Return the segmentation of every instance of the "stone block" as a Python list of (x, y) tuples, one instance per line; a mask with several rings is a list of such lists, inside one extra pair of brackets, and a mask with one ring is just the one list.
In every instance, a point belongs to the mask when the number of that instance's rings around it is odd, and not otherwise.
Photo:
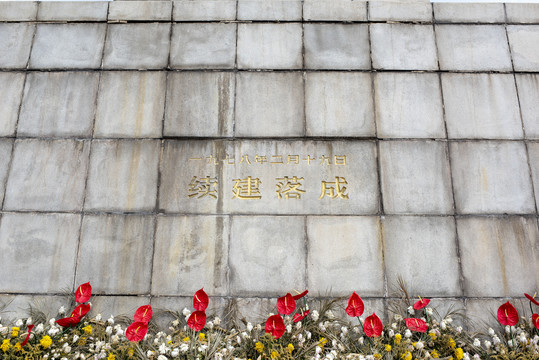
[[(539, 257), (539, 233), (536, 218), (512, 217), (497, 218), (489, 217), (457, 218), (457, 225), (464, 283), (464, 295), (471, 297), (487, 297), (520, 296), (535, 289), (539, 284), (539, 265), (536, 261)], [(488, 259), (488, 261), (478, 261), (478, 259)]]
[(48, 320), (52, 318), (59, 318), (58, 311), (61, 306), (66, 306), (69, 302), (66, 296), (44, 295), (0, 295), (0, 302), (2, 321), (4, 324), (15, 323), (18, 319), (30, 317), (30, 308), (43, 312)]
[(360, 291), (362, 296), (384, 296), (384, 271), (382, 249), (382, 240), (380, 236), (380, 225), (378, 217), (367, 217), (345, 216), (334, 217), (326, 216), (307, 217), (307, 245), (308, 251), (307, 260), (307, 287), (313, 294), (331, 291), (331, 296), (349, 296), (354, 289)]
[(399, 73), (385, 72), (375, 74), (374, 81), (376, 116), (378, 137), (385, 138), (445, 138), (445, 128), (443, 116), (443, 106), (439, 78), (437, 74), (421, 73)]
[(194, 310), (193, 307), (192, 297), (158, 297), (152, 296), (150, 303), (154, 312), (151, 320), (158, 325), (160, 329), (168, 329), (173, 321), (177, 319), (181, 321), (186, 322), (185, 318), (182, 313), (183, 308)]
[(165, 105), (166, 77), (166, 72), (104, 72), (101, 77), (95, 124), (95, 137), (161, 137), (162, 131), (162, 123)]
[(375, 136), (374, 112), (372, 82), (370, 74), (362, 73), (338, 72), (310, 72), (305, 74), (305, 94), (306, 132), (307, 136)]
[(539, 23), (539, 4), (529, 3), (507, 3), (505, 4), (507, 19), (507, 23)]
[(103, 68), (114, 69), (162, 69), (167, 67), (169, 54), (170, 42), (170, 24), (158, 23), (131, 23), (127, 24), (112, 24), (108, 26), (108, 33), (105, 48), (103, 63)]
[(305, 258), (305, 218), (296, 216), (287, 217), (259, 216), (236, 216), (231, 218), (229, 267), (230, 271), (230, 295), (235, 296), (254, 294), (258, 296), (281, 296), (286, 289), (306, 289)]
[(226, 23), (181, 23), (173, 26), (170, 60), (171, 67), (176, 68), (196, 69), (207, 68), (234, 68), (236, 53), (236, 24)]
[(97, 314), (101, 314), (103, 320), (107, 320), (110, 316), (114, 316), (114, 318), (123, 317), (130, 319), (132, 319), (136, 310), (141, 306), (146, 305), (150, 303), (150, 297), (146, 296), (102, 296), (96, 295), (91, 297), (92, 309), (89, 316), (95, 317)]
[(237, 64), (238, 68), (249, 69), (300, 69), (303, 63), (302, 46), (302, 25), (298, 23), (259, 23), (255, 24), (238, 24), (237, 55)]
[(221, 295), (228, 295), (228, 249), (230, 224), (228, 216), (160, 216), (157, 220), (157, 225), (153, 266), (152, 294), (160, 296), (165, 295), (176, 295), (191, 296), (203, 286), (206, 292), (212, 296)]
[[(276, 306), (277, 298), (246, 297), (248, 298), (234, 298), (234, 302), (230, 307), (237, 311), (239, 318), (244, 318), (255, 326), (257, 323), (264, 324), (270, 314), (276, 314), (277, 312)], [(283, 293), (275, 296), (284, 296), (289, 290), (284, 288), (280, 290)]]
[(38, 2), (28, 1), (4, 1), (0, 3), (0, 21), (5, 22), (33, 21), (36, 20), (36, 16), (38, 7)]
[(267, 73), (243, 72), (237, 75), (235, 126), (235, 135), (260, 137), (273, 136), (302, 136), (304, 132), (304, 105), (303, 82), (302, 74), (293, 72), (281, 73), (277, 72)]
[(372, 60), (373, 68), (378, 69), (419, 70), (438, 70), (438, 65), (434, 35), (432, 25), (397, 24), (371, 24), (370, 29)]
[(386, 214), (453, 214), (453, 199), (451, 187), (451, 177), (448, 159), (447, 147), (445, 142), (422, 141), (384, 141), (379, 143), (380, 171), (381, 185), (383, 197), (384, 210)]
[(505, 17), (504, 4), (500, 3), (433, 3), (434, 17), (437, 23), (501, 23), (505, 22)]
[(99, 79), (99, 74), (94, 72), (34, 72), (28, 73), (24, 93), (17, 130), (17, 136), (46, 136), (50, 137), (91, 136), (93, 126), (95, 110), (95, 103), (97, 95)]
[(86, 210), (138, 211), (148, 211), (155, 209), (157, 188), (158, 167), (160, 148), (160, 142), (156, 140), (119, 140), (113, 141), (104, 140), (93, 142), (89, 168), (85, 205)]
[(369, 21), (403, 21), (426, 22), (431, 22), (433, 18), (432, 13), (432, 6), (430, 2), (405, 2), (383, 1), (374, 1), (369, 3)]
[(302, 17), (302, 0), (275, 0), (271, 1), (249, 0), (238, 0), (238, 12), (237, 14), (238, 20), (247, 20), (288, 21), (301, 21)]
[(164, 136), (189, 136), (193, 137), (232, 136), (234, 121), (234, 97), (236, 85), (236, 79), (234, 73), (228, 72), (181, 72), (177, 73), (170, 73), (168, 77), (166, 109), (164, 124)]
[(35, 25), (27, 23), (0, 23), (0, 68), (5, 68), (10, 69), (15, 68), (24, 69), (27, 67), (30, 51), (35, 30)]
[(173, 21), (208, 21), (231, 20), (236, 20), (236, 6), (237, 0), (206, 0), (200, 1), (183, 0), (179, 1), (173, 1)]
[(97, 68), (101, 67), (102, 54), (106, 28), (106, 24), (90, 23), (74, 23), (70, 24), (38, 24), (37, 28), (29, 64), (30, 68), (48, 69)]
[(148, 1), (126, 2), (118, 1), (118, 2), (109, 2), (109, 10), (108, 21), (170, 21), (172, 17), (172, 1)]
[(350, 0), (336, 0), (332, 1), (322, 0), (305, 0), (303, 10), (303, 18), (308, 21), (315, 20), (348, 21), (367, 21), (367, 7), (366, 2)]
[(525, 25), (511, 25), (507, 27), (507, 32), (511, 49), (515, 71), (539, 71), (539, 26)]
[(149, 294), (152, 271), (153, 237), (156, 219), (152, 216), (122, 215), (86, 215), (83, 220), (75, 284), (81, 284), (90, 280), (95, 294)]
[(473, 71), (512, 71), (511, 60), (504, 25), (436, 25), (435, 29), (440, 67), (442, 70)]
[(37, 21), (107, 21), (107, 13), (109, 6), (109, 2), (99, 1), (71, 2), (58, 1), (48, 1), (44, 2), (40, 2), (37, 17)]
[[(516, 306), (518, 313), (522, 314), (530, 310), (526, 303), (526, 307), (522, 306), (522, 302), (515, 299), (494, 299), (484, 298), (482, 299), (468, 299), (466, 302), (466, 311), (467, 321), (469, 328), (484, 331), (490, 327), (494, 329), (500, 338), (503, 338), (504, 334), (504, 330), (497, 318), (497, 311), (499, 307), (507, 301), (510, 300), (512, 304)], [(492, 342), (492, 338), (487, 339)], [(528, 302), (530, 301), (526, 300), (524, 301)]]
[(517, 142), (483, 141), (481, 142), (453, 142), (449, 144), (452, 168), (452, 176), (456, 206), (458, 214), (524, 214), (535, 213), (535, 209), (526, 152), (524, 144)]
[(450, 138), (485, 138), (514, 139), (523, 137), (522, 123), (520, 118), (519, 105), (513, 75), (509, 74), (459, 74), (445, 73), (441, 75), (448, 136)]
[(12, 152), (13, 140), (9, 139), (0, 139), (0, 204), (2, 204), (4, 197), (5, 187), (8, 174), (9, 168)]
[(529, 139), (539, 139), (539, 74), (517, 74), (515, 75), (522, 119), (524, 126), (525, 137)]
[(0, 122), (3, 124), (0, 127), (0, 136), (11, 136), (15, 135), (15, 132), (19, 110), (21, 102), (25, 78), (25, 74), (21, 73), (2, 72), (0, 75)]
[(14, 293), (60, 293), (64, 288), (73, 288), (73, 274), (75, 270), (78, 237), (80, 224), (80, 215), (70, 214), (3, 213), (0, 228), (0, 243), (1, 247), (0, 258), (4, 272), (9, 275), (2, 279), (1, 292)]
[(32, 210), (55, 211), (80, 211), (83, 203), (86, 172), (90, 147), (89, 141), (67, 140), (47, 140), (29, 139), (27, 140), (16, 140), (10, 173), (7, 183), (4, 206), (4, 210)]
[(370, 69), (368, 29), (367, 25), (359, 24), (305, 24), (304, 42), (305, 50), (305, 67), (311, 69)]
[[(453, 217), (387, 216), (382, 218), (382, 234), (385, 246), (384, 255), (389, 292), (389, 296), (397, 296), (401, 294), (394, 289), (400, 275), (414, 293), (424, 297), (444, 296), (442, 297), (460, 296), (462, 293), (459, 282), (459, 261), (457, 253), (456, 235)], [(439, 258), (442, 253), (444, 258)]]
[(535, 200), (538, 207), (539, 207), (539, 143), (531, 142), (527, 144), (529, 160), (530, 167), (532, 176), (532, 181), (535, 192)]

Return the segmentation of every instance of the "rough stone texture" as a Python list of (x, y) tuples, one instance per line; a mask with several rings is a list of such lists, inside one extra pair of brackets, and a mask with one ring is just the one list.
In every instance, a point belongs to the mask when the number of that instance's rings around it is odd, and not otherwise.
[(514, 139), (523, 137), (522, 123), (520, 117), (519, 106), (513, 74), (441, 74), (448, 138), (487, 138)]
[(65, 140), (49, 140), (27, 139), (29, 140), (16, 140), (10, 173), (7, 183), (4, 204), (4, 210), (36, 210), (59, 211), (80, 211), (82, 207), (86, 174), (90, 145), (88, 141)]
[(301, 20), (302, 14), (302, 6), (303, 1), (299, 0), (274, 0), (270, 1), (250, 0), (238, 0), (238, 7), (237, 14), (238, 20), (263, 20), (296, 21)]
[(0, 68), (14, 68), (25, 69), (27, 65), (34, 33), (35, 29), (35, 25), (24, 23), (0, 23)]
[(0, 21), (5, 22), (32, 21), (36, 19), (36, 17), (38, 6), (38, 2), (24, 1), (25, 2), (17, 1), (4, 1), (0, 3)]
[(101, 77), (100, 88), (96, 114), (94, 136), (99, 137), (162, 137), (162, 121), (164, 113), (166, 84), (166, 72), (104, 72)]
[(304, 0), (303, 11), (303, 18), (308, 21), (313, 20), (325, 20), (348, 21), (364, 21), (367, 19), (366, 2), (350, 0), (337, 0), (333, 1), (319, 0)]
[(119, 316), (124, 316), (129, 319), (133, 318), (134, 314), (138, 307), (145, 305), (150, 303), (150, 298), (147, 296), (124, 296), (120, 297), (114, 296), (101, 296), (97, 295), (91, 297), (92, 309), (89, 315), (93, 317), (98, 314), (102, 314), (103, 321), (112, 316), (116, 318)]
[(0, 306), (2, 309), (2, 322), (5, 324), (12, 324), (22, 317), (21, 314), (28, 316), (30, 308), (30, 306), (41, 311), (45, 314), (47, 319), (56, 318), (60, 318), (58, 311), (62, 305), (65, 307), (70, 301), (66, 296), (44, 295), (0, 295)]
[(37, 21), (106, 21), (109, 7), (109, 3), (101, 1), (74, 2), (54, 1), (47, 1), (43, 2), (39, 2), (39, 6), (37, 14)]
[(500, 3), (434, 3), (433, 5), (435, 21), (439, 23), (461, 23), (465, 22), (476, 23), (503, 23), (505, 20), (504, 4)]
[[(489, 327), (496, 329), (496, 333), (499, 333), (505, 330), (500, 328), (500, 324), (497, 318), (497, 310), (501, 304), (510, 299), (492, 299), (484, 298), (482, 299), (469, 299), (466, 303), (466, 311), (465, 313), (468, 318), (468, 322), (472, 328), (473, 327), (483, 329), (488, 329)], [(516, 308), (520, 315), (529, 311), (529, 306), (524, 307), (522, 300), (513, 299), (511, 302)], [(523, 299), (529, 303), (529, 301), (525, 298)]]
[(535, 196), (536, 206), (539, 207), (539, 143), (534, 142), (532, 143), (528, 143), (527, 146), (529, 157), (529, 162), (532, 176), (534, 191)]
[(449, 144), (452, 168), (453, 186), (457, 212), (461, 214), (528, 214), (536, 211), (533, 202), (532, 189), (525, 148), (524, 144), (516, 142), (488, 141), (476, 142), (453, 142)]
[(510, 23), (539, 23), (539, 4), (527, 3), (506, 3), (505, 5), (507, 17), (507, 21)]
[(132, 21), (136, 20), (141, 21), (141, 20), (158, 21), (170, 21), (172, 16), (172, 1), (138, 1), (135, 3), (118, 1), (116, 2), (112, 1), (109, 5), (109, 10), (108, 21)]
[(525, 137), (529, 139), (539, 139), (539, 133), (539, 74), (519, 74), (515, 75), (519, 98), (521, 114), (524, 127)]
[(507, 30), (513, 61), (515, 71), (539, 71), (539, 26), (534, 26), (517, 25), (513, 26), (507, 26)]
[(368, 3), (369, 7), (369, 21), (384, 21), (388, 20), (393, 21), (412, 21), (416, 22), (423, 21), (427, 22), (432, 20), (432, 5), (428, 2), (405, 2), (383, 1), (371, 1)]
[(0, 204), (2, 204), (4, 198), (5, 186), (8, 174), (9, 166), (12, 152), (13, 140), (7, 139), (0, 139)]
[(24, 83), (25, 81), (25, 74), (21, 73), (6, 72), (4, 73), (0, 73), (0, 121), (2, 125), (0, 128), (0, 136), (14, 136), (16, 127), (18, 115), (22, 97)]
[(234, 115), (234, 99), (236, 84), (236, 78), (233, 73), (225, 72), (221, 73), (182, 72), (178, 73), (169, 73), (168, 78), (166, 112), (164, 124), (164, 136), (191, 136), (195, 137), (218, 136), (229, 136), (233, 135)]
[(98, 88), (99, 74), (92, 72), (36, 72), (28, 73), (24, 92), (17, 130), (17, 136), (46, 136), (55, 137), (90, 136), (92, 131), (95, 111), (95, 104)]
[(173, 21), (208, 21), (231, 20), (235, 20), (236, 16), (236, 6), (237, 0), (206, 0), (202, 1), (183, 0), (179, 1), (173, 1)]

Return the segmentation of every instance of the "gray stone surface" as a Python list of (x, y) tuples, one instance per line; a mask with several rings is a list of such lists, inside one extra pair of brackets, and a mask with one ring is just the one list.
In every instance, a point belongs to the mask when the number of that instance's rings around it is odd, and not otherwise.
[(235, 63), (236, 51), (236, 24), (224, 23), (184, 23), (182, 24), (175, 24), (173, 27), (170, 62), (171, 67), (176, 68), (196, 69), (207, 68), (233, 68)]
[[(522, 306), (522, 301), (507, 299), (492, 299), (484, 298), (482, 299), (469, 299), (466, 303), (466, 315), (468, 318), (468, 323), (473, 327), (484, 329), (493, 328), (500, 339), (505, 335), (504, 329), (500, 324), (497, 318), (497, 310), (502, 304), (509, 300), (516, 308), (520, 315), (530, 310), (528, 306)], [(492, 338), (488, 340), (492, 342)], [(529, 303), (526, 299), (525, 301)]]
[(343, 72), (310, 72), (305, 75), (305, 100), (306, 122), (306, 136), (374, 136), (375, 132), (372, 82), (370, 74)]
[(73, 275), (75, 268), (78, 235), (80, 224), (80, 215), (68, 214), (16, 214), (4, 213), (1, 218), (0, 229), (0, 243), (1, 247), (0, 258), (4, 272), (9, 275), (2, 280), (0, 292), (29, 293), (45, 293), (50, 292), (57, 293), (66, 288), (71, 289), (73, 285)]
[(45, 1), (39, 3), (37, 18), (38, 21), (106, 21), (109, 4), (108, 2), (100, 1), (71, 2), (59, 1)]
[(160, 145), (159, 140), (103, 140), (101, 141), (93, 141), (88, 177), (85, 205), (85, 210), (141, 211), (154, 210), (156, 202), (158, 168)]
[(302, 57), (302, 24), (294, 23), (275, 24), (269, 23), (260, 23), (256, 24), (238, 24), (237, 52), (237, 68), (273, 69), (297, 69), (302, 67), (303, 60)]
[(191, 136), (195, 137), (216, 136), (229, 136), (233, 135), (234, 117), (234, 99), (236, 84), (236, 78), (234, 73), (226, 72), (181, 72), (177, 73), (169, 73), (168, 78), (166, 109), (164, 125), (164, 136)]
[(38, 2), (26, 1), (2, 1), (0, 4), (0, 21), (12, 22), (25, 21), (32, 21), (36, 19), (36, 17), (38, 6)]
[(124, 316), (129, 319), (133, 318), (135, 312), (139, 307), (150, 303), (150, 298), (147, 296), (124, 296), (120, 297), (114, 296), (101, 296), (97, 295), (91, 297), (92, 309), (89, 315), (93, 317), (98, 314), (102, 315), (103, 320), (107, 319), (112, 315), (117, 320), (118, 317)]
[(4, 205), (4, 210), (17, 210), (80, 211), (82, 207), (86, 174), (90, 145), (88, 141), (66, 140), (47, 140), (29, 139), (16, 141), (10, 173), (7, 183)]
[(453, 142), (449, 144), (452, 168), (452, 176), (456, 206), (458, 214), (527, 214), (535, 212), (530, 176), (527, 162), (527, 158), (524, 144), (516, 142), (488, 141), (474, 142)]
[(520, 109), (524, 126), (525, 137), (529, 139), (539, 139), (539, 133), (539, 74), (515, 74), (520, 105)]
[(369, 4), (369, 21), (383, 21), (387, 20), (394, 21), (432, 21), (433, 16), (432, 13), (432, 6), (430, 2), (423, 2), (419, 1), (415, 2), (378, 1), (377, 1), (371, 1)]
[(4, 198), (5, 186), (8, 174), (11, 157), (12, 152), (13, 140), (9, 139), (0, 139), (0, 204), (2, 204)]
[(539, 26), (523, 25), (513, 25), (507, 26), (507, 30), (513, 61), (515, 71), (539, 71)]
[(532, 176), (532, 181), (534, 189), (535, 199), (537, 208), (539, 205), (539, 143), (535, 142), (529, 142), (527, 146), (529, 158), (529, 162)]
[(321, 0), (304, 0), (303, 15), (304, 20), (323, 20), (346, 21), (365, 21), (367, 18), (367, 7), (366, 2), (350, 0), (337, 0), (333, 1)]
[[(158, 325), (160, 329), (168, 329), (172, 324), (170, 323), (176, 319), (186, 321), (184, 316), (182, 314), (182, 310), (185, 308), (193, 310), (192, 294), (190, 297), (152, 297), (150, 302), (154, 313), (151, 320)], [(208, 310), (213, 304), (212, 299), (210, 299)], [(175, 313), (167, 312), (171, 311)]]
[(368, 29), (367, 25), (357, 24), (305, 24), (304, 29), (305, 67), (311, 69), (370, 69)]
[(161, 69), (166, 67), (168, 62), (170, 43), (170, 24), (152, 23), (141, 23), (139, 24), (131, 23), (129, 24), (113, 24), (108, 26), (107, 37), (104, 54), (103, 67), (110, 69)]
[(33, 37), (36, 26), (29, 23), (0, 23), (0, 68), (5, 68), (9, 69), (14, 68), (25, 69), (27, 66), (29, 56)]
[(539, 23), (539, 4), (527, 3), (506, 3), (505, 5), (507, 18), (507, 22), (512, 23)]
[(395, 24), (370, 24), (370, 33), (372, 58), (373, 68), (378, 69), (421, 70), (437, 70), (438, 66), (434, 36), (432, 25)]
[(109, 3), (109, 10), (108, 21), (140, 21), (144, 20), (148, 21), (170, 21), (172, 17), (172, 1), (138, 1), (134, 3), (132, 2), (113, 1)]
[(508, 71), (512, 69), (510, 55), (505, 30), (503, 25), (436, 25), (435, 29), (440, 67), (442, 70), (479, 71), (485, 71), (489, 70), (500, 71)]
[(504, 3), (434, 3), (433, 5), (435, 21), (439, 23), (461, 23), (465, 22), (476, 23), (503, 23), (505, 19)]
[(158, 216), (157, 223), (153, 268), (152, 295), (176, 295), (191, 296), (203, 286), (206, 292), (212, 296), (221, 295), (228, 295), (228, 255), (230, 222), (228, 216)]
[(153, 239), (155, 220), (154, 216), (120, 215), (86, 215), (83, 220), (78, 256), (76, 277), (75, 284), (81, 284), (91, 280), (92, 294), (147, 294), (150, 290), (152, 269)]
[(453, 74), (441, 74), (448, 138), (487, 138), (514, 139), (523, 137), (522, 123), (520, 117), (519, 106), (513, 74)]
[(0, 312), (4, 324), (14, 323), (19, 319), (24, 318), (29, 316), (30, 306), (41, 311), (46, 315), (47, 319), (57, 317), (59, 308), (69, 303), (67, 296), (41, 295), (0, 295), (0, 306), (2, 309)]
[(441, 92), (438, 75), (423, 73), (401, 73), (385, 72), (376, 74), (374, 78), (377, 131), (378, 137), (385, 138), (445, 138), (445, 130)]
[(288, 72), (260, 73), (243, 72), (238, 74), (236, 86), (235, 136), (253, 136), (257, 137), (270, 136), (299, 136), (304, 134), (304, 109), (303, 80), (301, 74)]
[(14, 136), (16, 128), (19, 110), (21, 102), (25, 77), (25, 73), (3, 72), (0, 75), (0, 122), (3, 126), (0, 126), (0, 136)]
[(58, 137), (81, 136), (87, 137), (91, 135), (93, 126), (95, 110), (95, 104), (98, 88), (99, 74), (92, 72), (34, 72), (28, 74), (25, 86), (17, 130), (17, 136), (45, 136)]
[[(536, 219), (519, 217), (497, 218), (473, 217), (471, 218), (461, 218), (457, 220), (458, 233), (464, 283), (464, 295), (472, 297), (482, 297), (521, 296), (526, 292), (532, 292), (539, 284), (539, 265), (537, 261), (539, 257), (539, 234)], [(485, 261), (478, 261), (478, 259), (485, 259)]]
[[(423, 297), (440, 296), (460, 296), (462, 293), (459, 282), (459, 270), (457, 252), (456, 237), (454, 221), (452, 217), (440, 217), (392, 216), (382, 218), (382, 234), (385, 246), (384, 255), (388, 284), (397, 284), (397, 277), (401, 276), (414, 291), (414, 293)], [(389, 295), (399, 295), (394, 289), (390, 289)], [(439, 258), (442, 253), (444, 258)]]
[(29, 64), (30, 68), (48, 69), (97, 68), (101, 66), (102, 53), (106, 29), (106, 25), (97, 23), (83, 23), (79, 24), (38, 24), (36, 32)]
[(235, 20), (236, 16), (236, 8), (237, 0), (206, 0), (202, 1), (183, 0), (179, 1), (173, 1), (173, 21), (207, 21), (230, 20)]
[(307, 287), (312, 294), (328, 292), (333, 296), (349, 296), (354, 289), (361, 290), (361, 296), (384, 296), (384, 267), (382, 249), (382, 240), (380, 236), (380, 225), (378, 217), (338, 216), (340, 217), (312, 216), (307, 218), (307, 249)]
[(303, 1), (299, 0), (274, 0), (270, 1), (250, 0), (238, 0), (237, 16), (238, 20), (262, 20), (297, 21), (302, 19), (302, 9)]
[(101, 77), (99, 97), (97, 103), (97, 108), (94, 133), (95, 137), (162, 137), (162, 122), (164, 113), (166, 85), (166, 72), (104, 72)]
[(384, 210), (385, 214), (453, 214), (453, 199), (447, 149), (446, 142), (418, 141), (384, 141), (379, 143), (380, 173)]

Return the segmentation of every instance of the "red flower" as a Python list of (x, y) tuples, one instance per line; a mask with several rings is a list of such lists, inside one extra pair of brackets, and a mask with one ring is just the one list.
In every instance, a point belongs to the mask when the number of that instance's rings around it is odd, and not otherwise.
[(418, 302), (414, 303), (413, 307), (415, 310), (419, 310), (425, 307), (429, 304), (430, 300), (431, 299), (421, 299), (420, 297)]
[(71, 317), (77, 317), (80, 319), (86, 315), (90, 310), (91, 306), (88, 304), (80, 304), (74, 309), (71, 315)]
[(277, 309), (280, 314), (284, 314), (288, 315), (292, 313), (295, 309), (296, 307), (296, 303), (293, 297), (290, 293), (287, 293), (286, 295), (282, 297), (277, 300)]
[(203, 329), (206, 322), (206, 315), (204, 311), (194, 311), (190, 316), (187, 322), (188, 326), (194, 330), (195, 331), (199, 331)]
[(364, 326), (364, 333), (369, 337), (376, 337), (380, 336), (383, 330), (383, 325), (379, 317), (373, 312), (373, 314), (365, 319)]
[(135, 322), (140, 322), (149, 323), (153, 313), (153, 311), (150, 305), (147, 305), (139, 307), (135, 313), (134, 318)]
[(305, 296), (308, 292), (308, 290), (305, 290), (305, 291), (299, 294), (293, 296), (293, 299), (297, 301), (298, 300)]
[(534, 326), (538, 329), (539, 329), (539, 314), (532, 314), (532, 321)]
[(356, 292), (353, 292), (349, 299), (347, 309), (346, 307), (346, 312), (349, 316), (353, 317), (357, 317), (362, 315), (364, 311), (364, 304), (362, 300), (357, 294)]
[(126, 330), (125, 334), (127, 338), (128, 339), (132, 342), (138, 342), (142, 340), (146, 334), (148, 330), (148, 324), (143, 322), (133, 322)]
[(538, 306), (539, 306), (539, 303), (536, 299), (535, 301), (535, 297), (537, 294), (536, 292), (533, 297), (528, 294), (524, 294), (526, 297), (527, 298), (533, 303)]
[(428, 328), (428, 324), (424, 321), (420, 319), (412, 318), (406, 318), (404, 319), (409, 330), (424, 333)]
[(508, 302), (506, 302), (506, 303), (500, 306), (498, 310), (497, 315), (499, 321), (502, 325), (507, 326), (507, 325), (512, 326), (516, 325), (518, 322), (518, 313), (516, 309), (513, 305)]
[(310, 310), (307, 310), (307, 311), (300, 313), (296, 313), (293, 317), (293, 322), (298, 322), (302, 320), (309, 314)]
[(75, 326), (80, 322), (81, 318), (77, 316), (73, 316), (72, 314), (72, 316), (64, 318), (59, 319), (55, 322), (59, 325), (63, 327), (71, 327)]
[(285, 326), (282, 318), (281, 315), (277, 314), (278, 315), (273, 315), (268, 318), (265, 325), (265, 332), (267, 333), (271, 333), (272, 336), (276, 339), (280, 338), (283, 335), (285, 331)]
[(75, 299), (77, 303), (83, 303), (87, 302), (90, 298), (92, 293), (92, 288), (90, 284), (90, 282), (89, 282), (79, 286), (75, 292)]
[(21, 348), (25, 346), (29, 339), (31, 332), (34, 327), (34, 325), (29, 325), (28, 328), (28, 333), (25, 339), (21, 345)]
[(194, 294), (193, 303), (195, 310), (200, 311), (204, 311), (208, 306), (209, 300), (208, 296), (205, 292), (204, 293), (203, 288), (199, 290)]

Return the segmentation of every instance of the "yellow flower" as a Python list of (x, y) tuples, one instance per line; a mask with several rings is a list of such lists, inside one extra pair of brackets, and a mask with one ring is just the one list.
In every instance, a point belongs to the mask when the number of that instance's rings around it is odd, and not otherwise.
[(11, 337), (17, 337), (19, 334), (19, 329), (20, 331), (19, 327), (12, 327), (12, 332)]
[(262, 353), (264, 349), (264, 345), (262, 343), (258, 342), (255, 344), (255, 348), (257, 352)]
[(86, 338), (82, 337), (78, 342), (78, 345), (81, 346), (85, 345), (86, 343)]
[(415, 349), (417, 342), (413, 342), (412, 345)]
[(396, 345), (400, 344), (402, 337), (402, 335), (400, 334), (396, 334), (395, 337), (395, 341), (394, 339)]
[(2, 343), (2, 345), (0, 345), (0, 349), (4, 352), (6, 352), (9, 348), (10, 346), (9, 339), (4, 339)]
[(435, 340), (437, 337), (435, 333), (429, 333), (428, 335), (430, 336), (431, 340)]
[(203, 333), (199, 333), (199, 339), (197, 339), (201, 342), (205, 340), (205, 334)]
[(21, 345), (18, 341), (14, 346), (14, 347), (16, 350), (20, 350), (21, 349)]
[(455, 351), (455, 356), (457, 359), (458, 360), (462, 360), (463, 358), (463, 352), (462, 348), (457, 348)]
[(83, 329), (85, 333), (88, 334), (92, 334), (92, 329), (91, 325), (88, 325), (82, 328), (82, 331)]
[(456, 345), (455, 341), (451, 338), (450, 338), (448, 342), (448, 346), (452, 348), (453, 349), (455, 349)]
[(432, 350), (430, 354), (432, 356), (430, 357), (437, 358), (439, 357), (439, 354), (436, 350)]
[(287, 348), (290, 354), (291, 353), (294, 351), (294, 346), (292, 344), (288, 344)]
[(319, 340), (319, 344), (318, 345), (322, 348), (327, 344), (328, 340), (324, 338), (320, 338)]
[(108, 355), (107, 360), (115, 360), (115, 355), (111, 354), (113, 353), (108, 353), (110, 354)]
[(51, 340), (50, 336), (46, 335), (40, 341), (41, 346), (45, 349), (47, 349), (52, 343), (52, 338)]
[(190, 338), (188, 337), (186, 337), (181, 340), (184, 342), (190, 342)]
[(275, 351), (272, 351), (271, 355), (271, 359), (274, 359), (279, 358), (279, 353)]
[(412, 354), (408, 351), (402, 355), (401, 358), (401, 359), (406, 360), (412, 360)]
[(127, 352), (129, 357), (132, 357), (134, 353), (134, 350), (131, 348), (129, 348)]
[(382, 357), (379, 353), (375, 353), (373, 356), (375, 359), (380, 360)]
[(387, 352), (391, 352), (392, 347), (390, 346), (392, 345), (386, 344), (385, 347), (385, 351)]

